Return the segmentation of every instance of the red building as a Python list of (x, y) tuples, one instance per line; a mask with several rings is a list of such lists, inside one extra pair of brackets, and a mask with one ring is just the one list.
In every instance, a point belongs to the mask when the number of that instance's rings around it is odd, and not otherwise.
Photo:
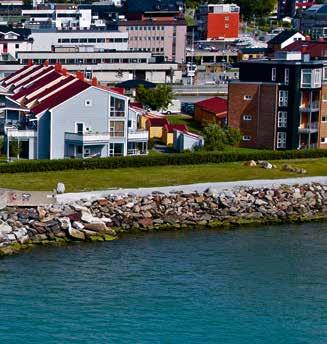
[(237, 38), (239, 33), (239, 21), (240, 9), (238, 5), (232, 4), (206, 4), (200, 6), (198, 16), (198, 30), (200, 31), (200, 35), (202, 39), (211, 40), (222, 40), (227, 39), (232, 40)]

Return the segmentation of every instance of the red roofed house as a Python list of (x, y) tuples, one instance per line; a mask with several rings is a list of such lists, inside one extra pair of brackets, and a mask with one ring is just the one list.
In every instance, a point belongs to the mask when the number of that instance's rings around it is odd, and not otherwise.
[(174, 142), (174, 130), (178, 130), (184, 132), (182, 131), (187, 131), (188, 129), (186, 125), (178, 124), (166, 124), (163, 128), (163, 132), (162, 139), (166, 146), (167, 145), (172, 145)]
[(163, 130), (164, 126), (169, 124), (166, 118), (162, 117), (149, 117), (146, 121), (145, 126), (146, 124), (146, 129), (148, 130), (149, 134), (149, 138), (155, 138), (162, 139), (163, 137)]
[(204, 126), (208, 123), (212, 122), (216, 122), (218, 124), (222, 127), (226, 126), (227, 116), (228, 101), (224, 99), (219, 97), (214, 97), (209, 99), (199, 102), (195, 104), (195, 114), (194, 116), (195, 120), (199, 122)]
[(301, 52), (305, 54), (310, 54), (311, 59), (326, 59), (327, 57), (327, 41), (321, 40), (316, 41), (312, 41), (307, 39), (308, 40), (299, 40), (292, 43), (284, 48), (283, 51), (297, 51)]
[(79, 71), (76, 75), (68, 74), (58, 63), (54, 68), (46, 63), (42, 65), (29, 65), (0, 81), (1, 89), (9, 91), (2, 101), (3, 106), (0, 110), (4, 113), (2, 126), (6, 141), (8, 159), (10, 148), (10, 141), (19, 140), (22, 146), (22, 157), (30, 159), (60, 159), (72, 157), (76, 158), (121, 156), (147, 153), (148, 133), (144, 131), (139, 131), (137, 125), (137, 119), (130, 120), (129, 99), (124, 95), (109, 89), (98, 86), (96, 80), (84, 80), (84, 74)]

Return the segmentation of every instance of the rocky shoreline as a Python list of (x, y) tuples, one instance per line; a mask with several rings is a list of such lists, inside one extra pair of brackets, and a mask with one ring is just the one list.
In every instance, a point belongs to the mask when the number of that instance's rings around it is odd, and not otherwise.
[(137, 231), (148, 231), (175, 230), (193, 228), (222, 228), (246, 225), (297, 222), (304, 222), (327, 219), (327, 185), (315, 183), (301, 185), (289, 186), (282, 186), (275, 188), (241, 188), (231, 191), (219, 191), (209, 188), (203, 192), (185, 193), (177, 191), (170, 194), (165, 194), (157, 192), (144, 196), (132, 194), (123, 195), (112, 195), (92, 201), (86, 199), (75, 202), (38, 207), (8, 207), (0, 210), (0, 255), (10, 255), (38, 245), (58, 245), (71, 242), (93, 241), (106, 241), (118, 239), (122, 234)]

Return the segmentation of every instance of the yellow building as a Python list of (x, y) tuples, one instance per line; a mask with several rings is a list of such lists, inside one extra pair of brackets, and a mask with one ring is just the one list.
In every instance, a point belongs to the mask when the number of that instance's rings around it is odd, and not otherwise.
[(165, 145), (173, 145), (174, 141), (174, 129), (176, 129), (183, 132), (188, 130), (187, 126), (183, 125), (167, 124), (163, 127), (162, 134), (162, 140)]
[(156, 117), (151, 118), (151, 117), (146, 120), (146, 129), (148, 130), (149, 134), (149, 139), (156, 138), (163, 140), (163, 129), (165, 125), (168, 125), (168, 122), (166, 118), (160, 118)]

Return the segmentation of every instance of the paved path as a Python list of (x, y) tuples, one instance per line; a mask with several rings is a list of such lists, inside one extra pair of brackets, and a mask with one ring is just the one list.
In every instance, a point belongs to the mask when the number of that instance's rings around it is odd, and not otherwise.
[(161, 187), (141, 188), (119, 189), (113, 189), (89, 192), (71, 193), (62, 194), (57, 196), (57, 201), (60, 203), (73, 202), (82, 199), (92, 200), (104, 197), (110, 194), (115, 195), (121, 195), (132, 194), (144, 196), (156, 191), (167, 194), (171, 192), (182, 191), (186, 193), (196, 192), (196, 191), (201, 193), (210, 187), (211, 188), (218, 192), (226, 190), (230, 190), (237, 189), (241, 187), (253, 187), (257, 188), (266, 187), (277, 187), (281, 185), (288, 185), (303, 184), (315, 182), (327, 185), (327, 176), (322, 176), (320, 177), (307, 177), (283, 179), (265, 180), (257, 180), (241, 181), (229, 182), (207, 183), (185, 185)]

